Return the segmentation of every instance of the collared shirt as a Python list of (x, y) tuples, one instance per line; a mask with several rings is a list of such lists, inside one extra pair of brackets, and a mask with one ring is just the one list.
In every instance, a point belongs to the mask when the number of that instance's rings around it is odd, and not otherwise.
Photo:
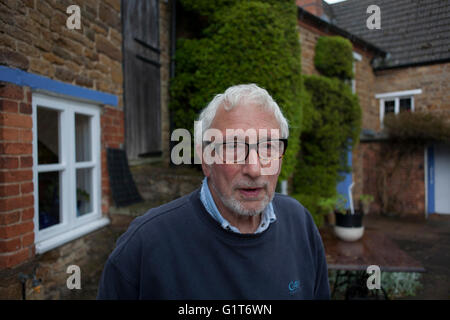
[[(200, 193), (200, 198), (208, 213), (225, 229), (227, 229), (237, 233), (241, 233), (238, 229), (230, 224), (220, 213), (215, 203), (211, 193), (207, 181), (206, 176), (203, 181)], [(276, 216), (273, 207), (272, 203), (271, 201), (261, 214), (261, 221), (259, 226), (254, 233), (260, 233), (264, 231), (268, 228), (270, 224), (276, 220)]]

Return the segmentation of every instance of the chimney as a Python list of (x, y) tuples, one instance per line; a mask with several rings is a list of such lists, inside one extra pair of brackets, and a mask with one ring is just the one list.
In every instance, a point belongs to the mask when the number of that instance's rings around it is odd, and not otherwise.
[(324, 13), (323, 11), (322, 0), (296, 0), (296, 5), (307, 11), (312, 14), (318, 17), (322, 17)]

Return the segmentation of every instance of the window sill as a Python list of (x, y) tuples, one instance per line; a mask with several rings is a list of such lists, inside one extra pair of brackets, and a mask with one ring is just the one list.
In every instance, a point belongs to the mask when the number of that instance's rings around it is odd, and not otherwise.
[(109, 224), (110, 220), (107, 218), (103, 217), (89, 223), (59, 235), (43, 241), (36, 243), (36, 254), (40, 254), (44, 253), (69, 242), (101, 228)]

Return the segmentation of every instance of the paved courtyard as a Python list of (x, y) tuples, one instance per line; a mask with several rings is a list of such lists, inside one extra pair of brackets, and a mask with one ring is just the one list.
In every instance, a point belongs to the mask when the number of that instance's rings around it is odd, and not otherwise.
[(422, 263), (426, 270), (421, 279), (422, 288), (418, 290), (417, 295), (406, 299), (450, 299), (450, 215), (438, 215), (430, 215), (428, 219), (423, 221), (410, 221), (404, 218), (395, 218), (369, 215), (365, 217), (365, 223), (366, 228), (372, 228), (389, 236), (401, 249), (405, 251), (411, 256)]
[[(418, 290), (415, 296), (409, 296), (404, 299), (450, 299), (450, 215), (431, 215), (427, 220), (421, 221), (410, 221), (404, 218), (397, 218), (369, 215), (365, 217), (365, 223), (366, 228), (381, 232), (385, 234), (395, 242), (400, 248), (408, 253), (412, 257), (419, 261), (425, 267), (426, 271), (421, 277), (422, 288)], [(125, 215), (113, 215), (113, 226), (108, 227), (109, 230), (108, 237), (111, 246), (114, 246), (115, 240), (127, 227), (133, 217)], [(95, 299), (98, 281), (98, 278), (93, 278), (86, 282), (83, 290), (79, 294), (65, 298), (79, 299)]]

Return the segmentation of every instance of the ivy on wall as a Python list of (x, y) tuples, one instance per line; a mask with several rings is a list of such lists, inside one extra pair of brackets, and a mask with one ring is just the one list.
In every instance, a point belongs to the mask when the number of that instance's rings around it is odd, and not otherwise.
[(318, 205), (319, 200), (336, 196), (336, 186), (340, 177), (339, 172), (347, 171), (346, 162), (347, 150), (358, 142), (361, 122), (361, 112), (357, 96), (352, 93), (348, 82), (353, 76), (352, 65), (353, 61), (352, 46), (348, 40), (338, 37), (324, 37), (319, 39), (316, 49), (315, 65), (321, 76), (301, 76), (300, 47), (297, 26), (297, 9), (294, 1), (266, 0), (257, 1), (223, 0), (180, 0), (184, 8), (199, 15), (202, 22), (207, 21), (207, 26), (194, 38), (177, 40), (176, 75), (171, 83), (171, 99), (170, 106), (175, 127), (191, 128), (199, 113), (215, 95), (224, 91), (230, 86), (245, 83), (255, 83), (268, 90), (282, 110), (290, 125), (289, 146), (284, 159), (280, 180), (293, 176), (294, 195), (312, 214), (319, 226), (324, 212)]
[(281, 108), (290, 125), (289, 147), (284, 158), (280, 179), (285, 179), (291, 175), (297, 162), (297, 155), (300, 148), (300, 138), (305, 97), (301, 72), (300, 47), (297, 29), (297, 10), (294, 1), (247, 1), (227, 0), (207, 1), (181, 0), (181, 4), (187, 9), (206, 17), (208, 25), (196, 39), (179, 39), (177, 43), (176, 64), (176, 75), (171, 84), (171, 101), (170, 106), (175, 127), (193, 128), (193, 123), (199, 113), (215, 95), (224, 91), (230, 86), (245, 83), (255, 83), (268, 91)]
[(305, 76), (304, 85), (311, 98), (311, 103), (305, 111), (305, 116), (304, 120), (307, 124), (301, 135), (302, 147), (301, 153), (294, 175), (294, 196), (310, 211), (318, 225), (322, 224), (323, 216), (329, 212), (319, 206), (320, 200), (336, 197), (336, 190), (337, 184), (342, 178), (340, 173), (352, 170), (347, 165), (347, 152), (358, 142), (361, 128), (361, 110), (357, 96), (353, 94), (348, 81), (352, 76), (352, 46), (349, 40), (337, 37), (320, 37), (315, 50), (315, 68), (320, 71), (321, 75)]

